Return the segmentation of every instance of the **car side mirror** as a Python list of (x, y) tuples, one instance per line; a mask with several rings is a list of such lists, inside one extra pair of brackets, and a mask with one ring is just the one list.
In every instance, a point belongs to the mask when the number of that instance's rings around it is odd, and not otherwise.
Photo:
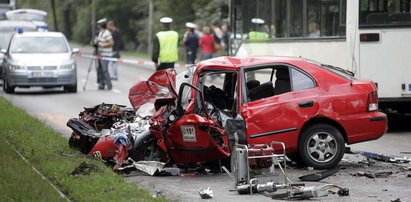
[(204, 96), (203, 92), (198, 88), (190, 84), (186, 83), (182, 83), (179, 89), (177, 104), (176, 109), (178, 116), (182, 116), (184, 112), (183, 108), (182, 107), (182, 100), (184, 88), (191, 88), (195, 90), (199, 93), (200, 93), (200, 102), (202, 108), (203, 108), (206, 118), (209, 118), (209, 115), (207, 109), (205, 105)]
[(73, 54), (75, 54), (79, 53), (80, 49), (79, 51), (79, 48), (73, 48), (72, 51)]
[(7, 52), (7, 49), (2, 49), (4, 48), (0, 49), (0, 52), (4, 54), (8, 53)]

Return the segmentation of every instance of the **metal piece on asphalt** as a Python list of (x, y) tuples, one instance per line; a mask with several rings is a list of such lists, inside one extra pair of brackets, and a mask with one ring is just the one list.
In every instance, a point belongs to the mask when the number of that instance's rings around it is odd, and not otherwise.
[(339, 169), (341, 168), (338, 167), (328, 170), (317, 173), (305, 175), (299, 177), (300, 180), (305, 181), (319, 181), (338, 172), (341, 170)]
[(368, 158), (380, 161), (392, 163), (409, 163), (411, 160), (409, 158), (405, 157), (401, 158), (388, 156), (387, 155), (383, 155), (370, 152), (362, 152), (362, 155)]

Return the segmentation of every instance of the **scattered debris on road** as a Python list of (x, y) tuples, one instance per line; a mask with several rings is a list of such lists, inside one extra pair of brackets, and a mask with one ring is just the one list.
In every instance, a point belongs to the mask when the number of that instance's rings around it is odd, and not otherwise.
[(370, 178), (386, 178), (393, 174), (393, 172), (391, 171), (387, 171), (373, 172), (369, 172), (359, 171), (356, 173), (352, 175), (355, 176), (359, 177), (364, 176)]
[(87, 163), (83, 161), (79, 166), (74, 169), (71, 173), (72, 176), (84, 175), (88, 175), (92, 172), (101, 172), (100, 168), (97, 166), (96, 165)]
[(378, 154), (370, 152), (362, 152), (361, 154), (366, 157), (372, 159), (385, 162), (392, 163), (409, 163), (411, 160), (406, 157), (399, 158), (397, 157), (393, 157), (385, 155)]
[(208, 187), (204, 189), (200, 189), (198, 192), (201, 198), (204, 199), (209, 199), (213, 198), (213, 192), (211, 188), (209, 187)]
[[(284, 193), (279, 193), (271, 194), (271, 198), (273, 199), (294, 200), (301, 200), (315, 198), (325, 197), (329, 195), (330, 193), (333, 194), (337, 194), (340, 196), (348, 196), (349, 194), (349, 189), (347, 188), (342, 188), (338, 186), (330, 184), (328, 184), (320, 187), (310, 186), (294, 186), (290, 188)], [(337, 193), (331, 189), (335, 189), (334, 188), (338, 189)]]
[(315, 181), (319, 181), (329, 176), (334, 175), (334, 174), (339, 172), (340, 170), (340, 168), (338, 167), (332, 169), (323, 171), (318, 173), (311, 174), (300, 176), (299, 179), (303, 181), (310, 181), (314, 182)]
[(368, 173), (364, 173), (364, 177), (365, 176), (369, 178), (386, 178), (393, 174), (393, 172), (389, 171), (387, 172), (382, 172)]
[(130, 158), (128, 160), (132, 162), (132, 164), (118, 168), (116, 169), (119, 171), (125, 170), (131, 168), (136, 168), (136, 169), (148, 174), (152, 176), (159, 172), (163, 171), (163, 169), (165, 165), (165, 163), (156, 161), (140, 161), (136, 162)]

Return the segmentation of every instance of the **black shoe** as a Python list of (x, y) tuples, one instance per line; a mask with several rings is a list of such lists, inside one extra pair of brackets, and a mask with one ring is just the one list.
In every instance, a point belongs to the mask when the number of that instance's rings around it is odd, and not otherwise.
[(112, 86), (108, 86), (107, 89), (108, 90), (112, 90)]
[(99, 84), (98, 89), (100, 90), (104, 90), (104, 86), (100, 86)]

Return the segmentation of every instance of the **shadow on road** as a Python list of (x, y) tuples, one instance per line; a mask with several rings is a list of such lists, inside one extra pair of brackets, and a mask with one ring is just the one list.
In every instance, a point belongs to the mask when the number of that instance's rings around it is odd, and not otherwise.
[(388, 132), (410, 132), (411, 130), (411, 115), (392, 114), (387, 114), (388, 116)]

